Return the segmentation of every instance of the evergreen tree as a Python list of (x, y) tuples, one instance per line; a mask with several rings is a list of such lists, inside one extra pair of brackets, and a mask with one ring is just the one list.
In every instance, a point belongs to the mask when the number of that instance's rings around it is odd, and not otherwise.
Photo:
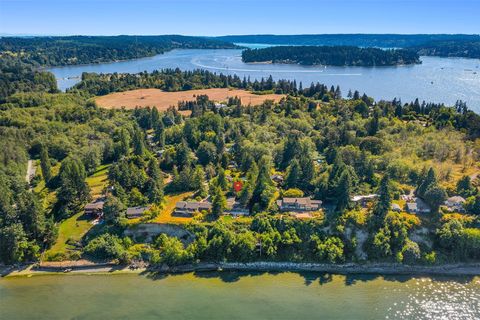
[(104, 206), (103, 212), (105, 221), (109, 224), (117, 224), (119, 223), (121, 218), (125, 217), (125, 207), (121, 201), (113, 195), (109, 195), (106, 200)]
[(338, 183), (337, 190), (337, 201), (336, 212), (342, 212), (350, 208), (351, 204), (351, 195), (352, 183), (350, 174), (349, 170), (344, 170), (341, 175)]
[(41, 165), (42, 175), (46, 184), (48, 184), (52, 177), (51, 169), (51, 165), (48, 153), (47, 147), (43, 145), (42, 146), (40, 156)]
[(133, 146), (133, 150), (134, 154), (139, 156), (143, 156), (145, 152), (144, 137), (143, 133), (139, 128), (135, 128), (134, 131), (132, 142)]
[(225, 196), (220, 186), (216, 186), (213, 188), (212, 197), (212, 215), (216, 218), (220, 217), (220, 216), (224, 211), (227, 205)]
[(296, 188), (299, 186), (299, 182), (302, 175), (302, 173), (299, 162), (296, 158), (291, 161), (291, 163), (289, 167), (288, 166), (287, 174), (285, 182), (286, 187), (289, 188)]
[(160, 147), (164, 147), (165, 145), (165, 130), (163, 122), (160, 118), (154, 127), (154, 141), (157, 142), (158, 146)]
[(380, 183), (379, 190), (378, 188), (378, 193), (379, 197), (373, 212), (375, 216), (381, 219), (382, 220), (387, 214), (390, 209), (391, 205), (391, 199), (389, 183), (389, 179), (388, 175), (384, 175)]
[(59, 202), (65, 210), (64, 214), (69, 215), (72, 209), (76, 208), (86, 202), (90, 199), (89, 188), (85, 181), (86, 175), (83, 163), (76, 158), (69, 157), (62, 161), (59, 175), (60, 179), (60, 187), (58, 191), (57, 196)]
[(216, 181), (219, 188), (220, 186), (221, 190), (226, 191), (228, 188), (228, 181), (226, 177), (225, 170), (221, 167), (219, 167), (218, 170), (217, 180)]

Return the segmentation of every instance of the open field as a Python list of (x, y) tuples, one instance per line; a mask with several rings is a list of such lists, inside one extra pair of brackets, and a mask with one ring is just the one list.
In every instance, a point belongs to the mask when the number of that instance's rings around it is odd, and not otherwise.
[[(226, 101), (230, 97), (239, 97), (244, 105), (258, 105), (262, 103), (266, 100), (273, 100), (277, 102), (287, 95), (273, 94), (257, 95), (245, 90), (222, 88), (215, 88), (210, 89), (193, 90), (174, 92), (167, 92), (157, 89), (140, 89), (123, 92), (112, 93), (104, 96), (97, 97), (96, 102), (100, 107), (107, 108), (119, 108), (123, 107), (130, 109), (137, 107), (155, 106), (160, 111), (165, 110), (171, 106), (177, 106), (179, 101), (193, 101), (197, 95), (208, 95), (209, 99), (218, 102)], [(189, 111), (183, 111), (184, 114), (189, 114)]]

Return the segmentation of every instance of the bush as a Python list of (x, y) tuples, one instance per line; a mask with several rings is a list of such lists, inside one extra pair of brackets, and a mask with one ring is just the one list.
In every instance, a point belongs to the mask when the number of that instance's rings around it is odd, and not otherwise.
[(95, 238), (88, 243), (84, 250), (85, 254), (98, 259), (118, 259), (122, 262), (128, 262), (128, 255), (124, 247), (122, 240), (115, 235), (111, 235), (107, 233)]
[(304, 196), (304, 192), (301, 190), (296, 188), (292, 188), (283, 192), (283, 196), (286, 197), (302, 197)]

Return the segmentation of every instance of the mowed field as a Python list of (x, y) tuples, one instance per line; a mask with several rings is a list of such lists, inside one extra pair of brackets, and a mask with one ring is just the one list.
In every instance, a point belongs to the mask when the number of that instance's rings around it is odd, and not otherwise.
[[(107, 108), (119, 108), (123, 107), (130, 109), (137, 107), (155, 106), (160, 111), (166, 110), (169, 106), (177, 106), (179, 101), (190, 101), (195, 100), (197, 95), (207, 95), (209, 99), (218, 102), (226, 101), (230, 97), (239, 97), (244, 105), (258, 105), (262, 103), (266, 100), (273, 100), (277, 102), (287, 95), (271, 94), (260, 95), (254, 94), (245, 90), (222, 88), (214, 88), (210, 89), (193, 90), (174, 92), (167, 92), (157, 89), (140, 89), (114, 93), (102, 96), (96, 98), (96, 102), (100, 107)], [(191, 111), (182, 111), (188, 115)]]

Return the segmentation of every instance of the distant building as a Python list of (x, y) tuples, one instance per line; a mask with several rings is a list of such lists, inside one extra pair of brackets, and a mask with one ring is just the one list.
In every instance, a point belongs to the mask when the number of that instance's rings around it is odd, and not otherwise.
[(370, 194), (366, 195), (356, 195), (351, 198), (351, 201), (355, 204), (357, 204), (363, 207), (366, 207), (366, 205), (374, 200), (378, 197), (378, 194)]
[(394, 203), (391, 205), (391, 207), (392, 211), (399, 212), (403, 211), (402, 210), (400, 206), (398, 204)]
[(282, 211), (302, 212), (307, 211), (315, 211), (320, 210), (322, 202), (321, 200), (313, 200), (308, 197), (296, 198), (287, 198), (287, 197), (280, 200), (277, 200), (277, 204), (281, 212)]
[(150, 209), (150, 207), (146, 207), (139, 206), (135, 207), (131, 207), (127, 208), (126, 215), (127, 218), (130, 219), (139, 218), (143, 216), (144, 212)]
[(95, 215), (99, 217), (103, 216), (103, 212), (104, 202), (103, 200), (97, 200), (95, 201), (90, 203), (85, 206), (84, 211), (86, 215)]
[(272, 174), (270, 178), (276, 183), (280, 185), (282, 185), (284, 182), (284, 177), (282, 175), (278, 174)]
[(421, 199), (419, 198), (414, 198), (414, 202), (410, 202), (406, 204), (407, 208), (407, 211), (410, 213), (416, 214), (421, 213), (430, 213), (431, 211), (430, 207)]
[(463, 197), (459, 196), (454, 196), (449, 198), (445, 201), (445, 205), (449, 211), (454, 212), (465, 212), (465, 210), (464, 205), (466, 201)]
[(187, 216), (188, 217), (192, 216), (197, 212), (212, 210), (211, 209), (212, 206), (210, 202), (204, 202), (184, 201), (180, 201), (176, 203), (176, 204), (174, 212), (175, 215), (183, 216)]
[(241, 205), (234, 197), (230, 197), (232, 198), (227, 198), (227, 205), (225, 211), (226, 214), (229, 214), (233, 216), (242, 216), (249, 215), (249, 210)]

